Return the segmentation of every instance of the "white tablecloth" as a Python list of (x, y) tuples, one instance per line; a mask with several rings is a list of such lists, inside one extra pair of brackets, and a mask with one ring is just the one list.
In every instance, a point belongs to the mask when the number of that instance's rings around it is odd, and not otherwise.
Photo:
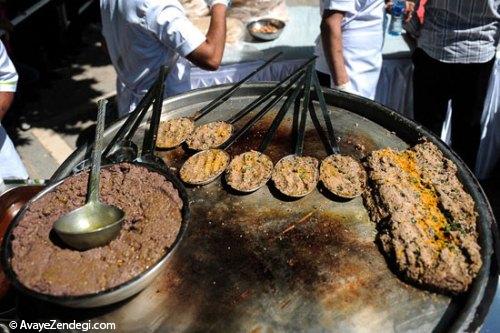
[[(273, 54), (279, 51), (284, 51), (283, 60), (274, 63), (255, 76), (251, 81), (277, 81), (284, 78), (302, 63), (305, 59), (313, 54), (315, 40), (319, 32), (320, 17), (318, 7), (308, 6), (289, 7), (290, 19), (283, 33), (277, 40), (270, 42), (253, 42), (248, 38), (242, 43), (227, 48), (221, 68), (215, 72), (209, 72), (193, 67), (191, 74), (191, 89), (227, 83), (237, 82), (261, 64)], [(413, 68), (410, 56), (412, 48), (412, 42), (403, 36), (393, 36), (386, 34), (383, 51), (384, 59), (375, 100), (411, 118), (413, 117), (412, 76)], [(484, 179), (490, 176), (500, 157), (500, 52), (499, 52), (487, 95), (482, 120), (483, 132), (479, 149), (477, 167), (474, 174), (480, 179)], [(449, 120), (443, 127), (442, 139), (449, 143)]]

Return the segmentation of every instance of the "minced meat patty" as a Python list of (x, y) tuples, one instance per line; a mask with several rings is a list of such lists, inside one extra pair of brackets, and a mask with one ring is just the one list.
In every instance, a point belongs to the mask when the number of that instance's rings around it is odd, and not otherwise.
[(365, 202), (369, 210), (372, 220), (378, 223), (378, 238), (384, 251), (404, 277), (418, 284), (431, 289), (447, 293), (455, 294), (467, 291), (482, 265), (479, 246), (477, 242), (476, 222), (477, 216), (472, 198), (464, 189), (457, 176), (456, 166), (449, 160), (445, 158), (435, 145), (429, 142), (423, 142), (408, 150), (400, 151), (385, 149), (373, 152), (368, 159), (370, 191), (365, 192)]
[(344, 156), (339, 154), (335, 154), (329, 156), (323, 160), (320, 166), (320, 179), (328, 190), (337, 195), (346, 198), (353, 198), (360, 195), (364, 189), (366, 181), (366, 172), (359, 162), (349, 156)]
[(242, 191), (251, 191), (265, 184), (270, 178), (273, 168), (273, 164), (269, 157), (257, 151), (250, 151), (236, 156), (231, 161), (226, 172), (226, 178), (228, 185), (237, 190)]
[(229, 139), (232, 133), (233, 128), (232, 125), (222, 121), (218, 121), (205, 124), (199, 127), (195, 128), (193, 132), (186, 142), (190, 149), (199, 150), (204, 150), (218, 147)]
[(61, 296), (72, 296), (96, 293), (119, 285), (128, 281), (158, 262), (174, 242), (180, 229), (182, 218), (182, 201), (172, 183), (160, 174), (132, 164), (122, 163), (101, 170), (101, 199), (104, 203), (114, 205), (124, 210), (125, 216), (122, 229), (117, 237), (105, 246), (83, 251), (78, 251), (67, 248), (55, 239), (51, 232), (53, 224), (59, 217), (83, 205), (86, 198), (88, 173), (84, 172), (68, 178), (61, 184), (32, 204), (13, 231), (11, 265), (20, 282), (29, 289), (45, 294)]
[(181, 168), (180, 171), (180, 176), (183, 181), (189, 184), (197, 185), (198, 184), (202, 184), (210, 181), (214, 177), (222, 173), (227, 167), (229, 163), (230, 157), (225, 151), (218, 149), (210, 149), (198, 153), (188, 158)]
[(318, 160), (312, 157), (304, 156), (290, 156), (282, 159), (276, 164), (272, 175), (272, 179), (277, 189), (284, 194), (289, 196), (296, 197), (304, 196), (312, 191), (316, 187), (318, 179)]
[(156, 143), (156, 147), (166, 149), (176, 147), (186, 140), (193, 131), (194, 129), (194, 123), (190, 119), (182, 117), (161, 122), (159, 126)]

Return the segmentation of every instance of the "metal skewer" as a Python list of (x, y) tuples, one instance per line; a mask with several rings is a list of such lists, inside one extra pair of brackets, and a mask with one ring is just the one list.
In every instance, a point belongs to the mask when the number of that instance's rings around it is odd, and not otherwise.
[[(283, 87), (283, 85), (290, 80), (303, 73), (306, 67), (312, 63), (312, 62), (318, 57), (314, 56), (301, 65), (292, 73), (282, 80), (275, 86), (269, 91), (260, 96), (242, 109), (238, 113), (234, 115), (227, 121), (224, 123), (231, 125), (239, 120), (249, 113), (251, 112), (264, 103)], [(179, 138), (179, 140), (173, 144), (166, 146), (158, 147), (167, 149), (175, 147), (181, 144), (186, 141), (191, 133), (186, 133), (183, 137)], [(189, 121), (192, 123), (191, 127), (194, 127), (194, 120), (200, 119), (196, 115), (192, 117), (185, 117), (169, 120), (167, 121), (179, 121), (184, 119)], [(233, 127), (231, 126), (227, 137), (229, 138), (233, 131)], [(200, 150), (193, 147), (188, 147), (194, 150)], [(219, 145), (211, 147), (212, 148), (217, 148)]]

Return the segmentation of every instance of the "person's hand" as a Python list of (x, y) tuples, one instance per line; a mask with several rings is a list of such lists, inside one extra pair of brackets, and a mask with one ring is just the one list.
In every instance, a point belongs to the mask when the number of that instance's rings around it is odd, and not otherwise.
[[(406, 2), (405, 0), (404, 20), (405, 22), (409, 22), (411, 19), (413, 15), (415, 9), (415, 5), (414, 1), (410, 1), (408, 0)], [(393, 1), (391, 0), (386, 0), (385, 3), (386, 3), (385, 8), (387, 13), (391, 14), (393, 5)]]
[(223, 5), (227, 7), (231, 6), (230, 5), (231, 0), (205, 0), (209, 8), (211, 9), (214, 5), (219, 4)]
[(385, 9), (388, 14), (390, 14), (392, 10), (393, 3), (392, 0), (385, 0)]
[(412, 1), (406, 1), (405, 4), (405, 22), (409, 22), (411, 19), (415, 10), (415, 3)]
[(335, 89), (350, 93), (354, 93), (354, 89), (353, 89), (350, 81), (348, 81), (344, 83), (339, 85), (334, 85), (334, 87)]

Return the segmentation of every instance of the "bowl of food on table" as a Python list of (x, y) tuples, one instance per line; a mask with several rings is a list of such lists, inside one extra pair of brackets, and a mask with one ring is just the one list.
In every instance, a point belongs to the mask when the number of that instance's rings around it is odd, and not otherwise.
[(286, 25), (284, 21), (278, 19), (267, 18), (261, 19), (253, 21), (247, 24), (247, 28), (251, 36), (259, 40), (265, 41), (269, 41), (277, 39), (280, 36)]

